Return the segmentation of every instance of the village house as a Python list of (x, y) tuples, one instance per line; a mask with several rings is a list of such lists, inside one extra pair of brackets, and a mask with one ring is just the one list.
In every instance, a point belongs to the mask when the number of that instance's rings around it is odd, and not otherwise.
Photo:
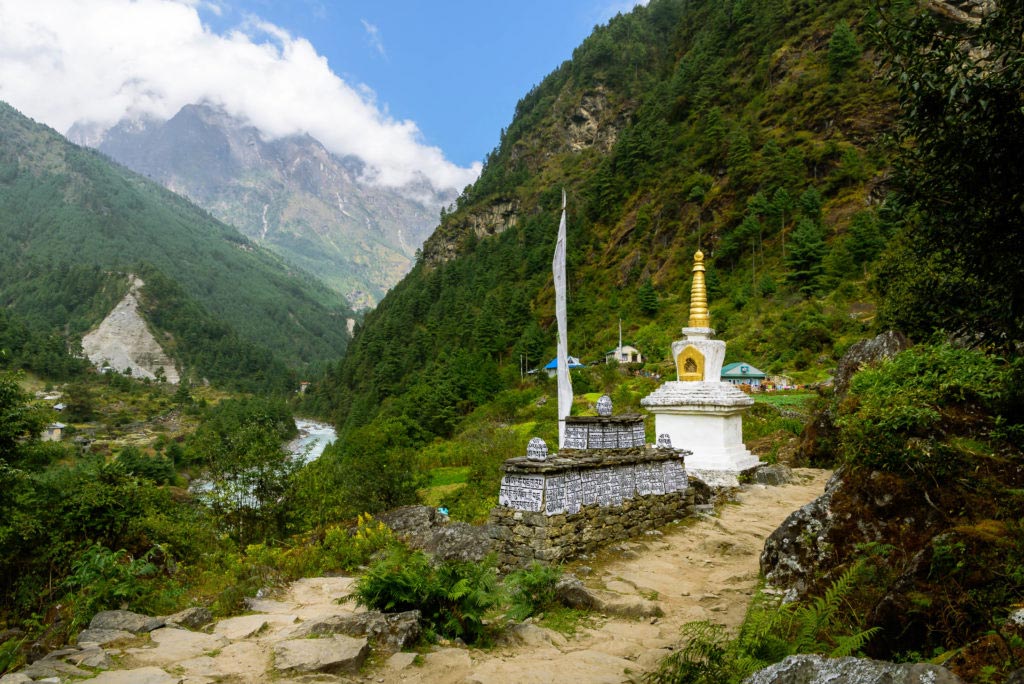
[(643, 363), (643, 358), (639, 349), (629, 345), (621, 345), (605, 354), (605, 364), (614, 362), (623, 363)]
[(723, 367), (721, 373), (721, 381), (730, 383), (734, 385), (748, 385), (752, 387), (759, 387), (766, 379), (766, 374), (750, 364), (745, 362), (736, 362)]

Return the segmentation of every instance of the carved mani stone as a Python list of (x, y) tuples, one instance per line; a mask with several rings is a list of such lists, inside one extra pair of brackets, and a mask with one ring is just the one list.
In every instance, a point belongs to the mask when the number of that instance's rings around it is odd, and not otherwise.
[(611, 417), (613, 410), (612, 399), (607, 395), (602, 395), (598, 400), (596, 406), (598, 415), (604, 417)]
[(548, 457), (548, 448), (545, 441), (542, 438), (536, 437), (530, 440), (527, 446), (527, 459), (531, 461), (546, 461)]
[(664, 433), (657, 436), (657, 448), (662, 449), (672, 449), (671, 435)]

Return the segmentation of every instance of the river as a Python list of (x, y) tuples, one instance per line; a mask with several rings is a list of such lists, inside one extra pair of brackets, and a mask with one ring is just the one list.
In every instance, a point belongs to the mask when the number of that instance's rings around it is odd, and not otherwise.
[(335, 429), (331, 425), (307, 419), (297, 418), (295, 422), (300, 435), (286, 445), (286, 449), (296, 457), (302, 457), (307, 464), (320, 457), (326, 447), (335, 441), (337, 437)]

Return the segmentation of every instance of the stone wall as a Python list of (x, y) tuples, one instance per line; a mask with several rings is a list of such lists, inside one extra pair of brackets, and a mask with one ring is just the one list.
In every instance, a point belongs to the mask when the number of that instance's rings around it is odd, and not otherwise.
[(588, 450), (584, 454), (563, 455), (541, 462), (518, 458), (506, 461), (499, 506), (491, 510), (489, 527), (503, 569), (527, 566), (533, 561), (556, 563), (589, 553), (606, 544), (641, 535), (645, 532), (691, 514), (693, 510), (694, 494), (687, 481), (681, 451), (644, 447), (624, 450)]

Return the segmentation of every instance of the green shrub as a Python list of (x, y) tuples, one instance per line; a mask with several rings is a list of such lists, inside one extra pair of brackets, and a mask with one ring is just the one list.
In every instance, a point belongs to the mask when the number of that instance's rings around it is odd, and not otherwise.
[(62, 584), (65, 594), (64, 600), (71, 614), (71, 630), (76, 631), (87, 623), (98, 611), (129, 607), (139, 610), (143, 607), (143, 601), (153, 590), (144, 580), (152, 578), (159, 572), (152, 560), (156, 547), (139, 559), (132, 559), (126, 550), (112, 551), (99, 544), (93, 544), (80, 553), (72, 563), (72, 571)]
[(702, 621), (686, 623), (681, 629), (682, 647), (665, 658), (657, 670), (644, 676), (644, 682), (658, 684), (738, 684), (758, 670), (780, 661), (789, 655), (805, 653), (824, 653), (833, 658), (857, 654), (880, 629), (876, 628), (862, 629), (862, 618), (849, 610), (847, 600), (864, 572), (866, 561), (859, 561), (847, 569), (828, 589), (822, 597), (781, 605), (761, 594), (755, 598), (737, 635), (732, 638), (724, 626)]
[(504, 581), (509, 594), (511, 606), (507, 614), (510, 619), (519, 621), (545, 610), (555, 603), (555, 587), (562, 575), (562, 568), (555, 566), (544, 565), (534, 561), (529, 568), (516, 571), (508, 575)]
[(354, 597), (359, 604), (368, 608), (389, 612), (398, 612), (416, 609), (421, 611), (422, 620), (428, 629), (445, 637), (461, 639), (468, 643), (475, 643), (484, 633), (483, 617), (487, 610), (495, 606), (501, 598), (493, 559), (481, 563), (467, 562), (444, 562), (434, 566), (424, 553), (397, 546), (392, 548), (387, 557), (372, 564), (356, 584)]
[(356, 528), (352, 530), (337, 526), (328, 528), (321, 546), (323, 559), (321, 565), (325, 571), (350, 571), (366, 563), (376, 553), (390, 548), (397, 543), (391, 530), (384, 523), (374, 520), (370, 514), (359, 515)]
[(1018, 419), (1012, 413), (1012, 384), (1007, 367), (999, 360), (974, 350), (960, 349), (944, 344), (914, 347), (873, 368), (855, 374), (837, 420), (841, 456), (847, 462), (885, 471), (940, 475), (952, 474), (966, 461), (961, 449), (949, 438), (958, 433), (985, 436), (993, 435), (994, 429)]

